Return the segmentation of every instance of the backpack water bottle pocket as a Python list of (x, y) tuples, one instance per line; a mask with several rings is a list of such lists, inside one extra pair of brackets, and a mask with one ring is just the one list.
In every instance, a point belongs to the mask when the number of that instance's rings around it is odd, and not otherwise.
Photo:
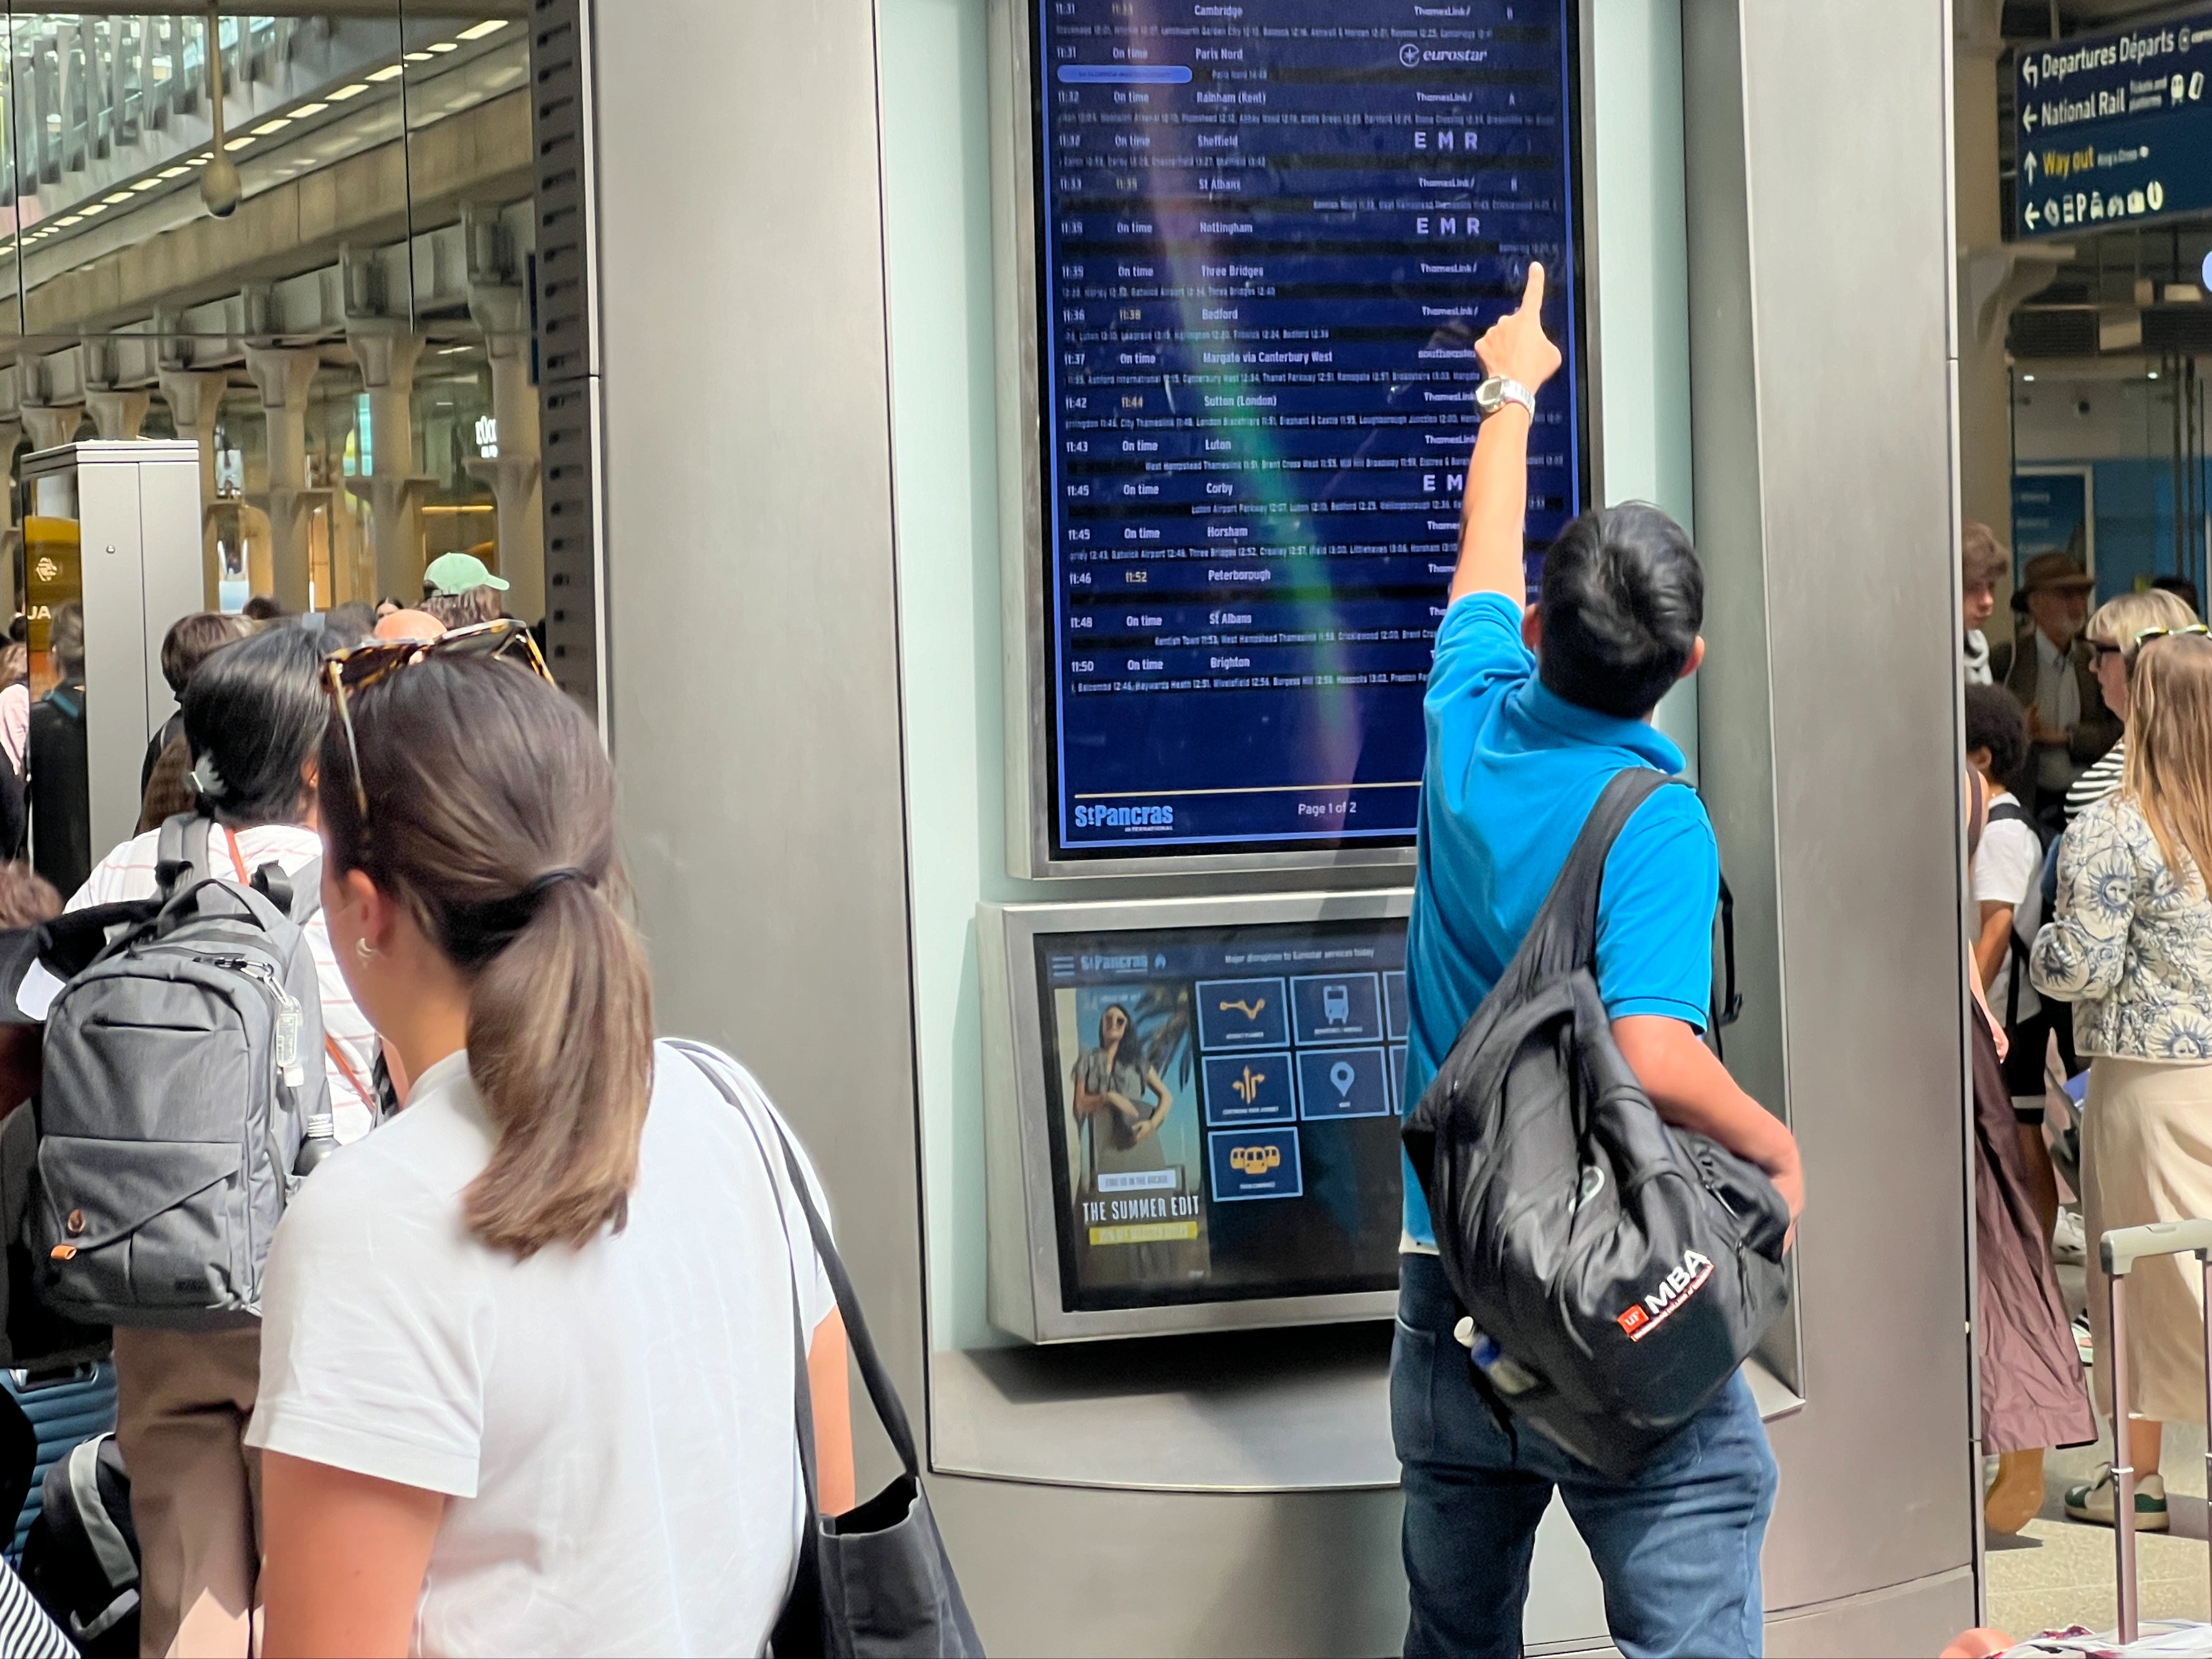
[(214, 1316), (246, 1311), (258, 1300), (257, 1256), (247, 1250), (234, 1213), (242, 1159), (237, 1145), (220, 1142), (138, 1142), (53, 1135), (40, 1142), (32, 1223), (33, 1264), (41, 1300), (73, 1317), (114, 1323), (197, 1325)]

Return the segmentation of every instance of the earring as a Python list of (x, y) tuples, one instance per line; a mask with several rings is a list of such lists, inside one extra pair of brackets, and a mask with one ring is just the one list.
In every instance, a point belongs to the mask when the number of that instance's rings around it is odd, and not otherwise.
[(355, 948), (360, 959), (366, 962), (375, 955), (374, 949), (365, 938), (356, 939)]

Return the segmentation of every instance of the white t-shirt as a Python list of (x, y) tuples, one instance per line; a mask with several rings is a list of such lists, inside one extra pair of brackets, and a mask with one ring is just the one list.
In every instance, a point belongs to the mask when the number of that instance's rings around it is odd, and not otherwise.
[[(336, 1137), (342, 1144), (359, 1139), (375, 1126), (373, 1075), (379, 1037), (356, 1004), (341, 971), (319, 908), (304, 927), (317, 969), (325, 1033), (345, 1055), (346, 1067), (325, 1050)], [(253, 871), (273, 860), (289, 876), (324, 854), (319, 832), (296, 825), (270, 824), (241, 829), (235, 833), (245, 868), (237, 868), (231, 860), (228, 838), (218, 825), (209, 841), (212, 874), (248, 882)], [(69, 910), (155, 896), (160, 833), (156, 828), (118, 846), (101, 860), (65, 907)]]
[[(463, 1191), (484, 1166), (496, 1139), (459, 1053), (425, 1070), (400, 1115), (321, 1165), (285, 1213), (268, 1260), (260, 1393), (246, 1444), (449, 1496), (418, 1607), (412, 1650), (422, 1655), (758, 1654), (789, 1588), (804, 1510), (796, 1449), (790, 1239), (807, 1265), (800, 1304), (810, 1334), (836, 1304), (780, 1163), (774, 1188), (752, 1131), (689, 1058), (661, 1044), (627, 1226), (579, 1250), (554, 1246), (523, 1261), (477, 1242), (463, 1222)], [(757, 1086), (727, 1061), (740, 1097), (770, 1110)]]
[[(1979, 935), (1979, 905), (1985, 903), (2009, 903), (2015, 906), (2012, 927), (2023, 940), (2033, 941), (2040, 921), (2043, 846), (2031, 824), (2021, 821), (1991, 819), (1985, 826), (1972, 867), (1972, 889), (1976, 907), (1976, 937)], [(2014, 964), (2008, 952), (1985, 992), (1992, 1016), (2001, 1024), (2007, 1019), (2007, 998)], [(2040, 1009), (2039, 999), (2028, 983), (2022, 982), (2015, 1018), (2023, 1019)], [(2018, 804), (2010, 792), (1997, 792), (1988, 802), (1992, 811), (2002, 804)]]

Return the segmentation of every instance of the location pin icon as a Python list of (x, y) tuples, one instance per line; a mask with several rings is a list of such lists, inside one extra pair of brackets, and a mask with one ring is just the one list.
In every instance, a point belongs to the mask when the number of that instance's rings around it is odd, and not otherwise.
[(1358, 1074), (1350, 1061), (1340, 1060), (1331, 1068), (1330, 1079), (1340, 1097), (1347, 1097)]

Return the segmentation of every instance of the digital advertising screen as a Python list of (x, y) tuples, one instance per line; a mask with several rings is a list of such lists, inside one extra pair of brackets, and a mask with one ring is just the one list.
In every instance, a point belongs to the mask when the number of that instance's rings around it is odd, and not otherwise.
[(1424, 745), (1420, 700), (1455, 563), (1464, 474), (1476, 432), (1474, 339), (1518, 297), (1531, 259), (1547, 267), (1547, 324), (1567, 363), (1540, 397), (1529, 478), (1529, 567), (1582, 505), (1586, 486), (1578, 249), (1575, 0), (1034, 0), (1033, 40), (1043, 635), (1051, 855), (1057, 860), (1402, 846), (1413, 837)]
[(1405, 923), (1400, 920), (1041, 936), (1036, 940), (1064, 1308), (1083, 1311), (1395, 1289), (1401, 1225), (1400, 1092), (1409, 1016), (1405, 993)]

